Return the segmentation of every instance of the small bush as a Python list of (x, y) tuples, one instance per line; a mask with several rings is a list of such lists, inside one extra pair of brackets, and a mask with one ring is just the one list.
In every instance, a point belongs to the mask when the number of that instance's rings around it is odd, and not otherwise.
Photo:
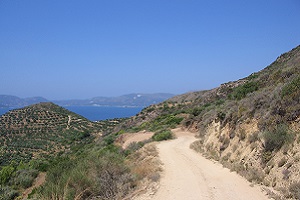
[(262, 158), (262, 163), (265, 164), (269, 162), (272, 158), (273, 156), (272, 152), (268, 151), (263, 151), (261, 157), (262, 155), (261, 160)]
[(140, 131), (142, 130), (146, 130), (146, 129), (154, 132), (160, 130), (170, 128), (174, 128), (182, 122), (184, 118), (183, 117), (179, 117), (175, 115), (171, 114), (163, 114), (165, 115), (161, 115), (154, 119), (154, 120), (142, 123), (140, 126), (135, 128), (134, 132)]
[(168, 125), (176, 125), (180, 124), (180, 122), (184, 119), (182, 117), (178, 117), (171, 115), (167, 117), (164, 123)]
[(252, 133), (254, 134), (249, 135), (248, 140), (250, 144), (255, 142), (259, 140), (259, 136), (258, 138), (259, 133), (257, 132)]
[(284, 180), (288, 180), (290, 176), (290, 171), (288, 169), (284, 169), (283, 171), (282, 169), (283, 178)]
[(191, 114), (195, 116), (197, 116), (201, 114), (201, 112), (206, 108), (202, 107), (196, 107), (192, 109)]
[(240, 140), (243, 141), (245, 140), (247, 135), (246, 136), (246, 131), (243, 129), (241, 129), (238, 135)]
[(33, 169), (23, 169), (25, 170), (21, 170), (17, 171), (15, 176), (12, 181), (13, 184), (17, 186), (19, 186), (25, 189), (31, 186), (34, 180), (37, 176), (38, 175), (38, 171)]
[(288, 134), (288, 129), (286, 125), (282, 124), (280, 125), (278, 125), (275, 129), (271, 131), (267, 131), (263, 133), (264, 145), (265, 151), (269, 151), (278, 150), (286, 143), (291, 141), (291, 135)]
[(148, 107), (142, 110), (146, 112), (149, 113), (155, 110), (155, 108), (153, 107)]
[(217, 115), (218, 119), (220, 119), (220, 121), (223, 121), (225, 119), (226, 115), (225, 113), (221, 112), (220, 111)]
[(296, 183), (292, 183), (289, 187), (289, 189), (290, 197), (296, 199), (300, 199), (300, 182), (294, 182)]
[(130, 173), (129, 169), (124, 162), (124, 156), (117, 151), (120, 150), (111, 146), (100, 149), (94, 149), (90, 150), (85, 154), (77, 158), (61, 158), (57, 164), (52, 166), (47, 173), (47, 178), (45, 183), (42, 187), (38, 189), (36, 196), (40, 199), (95, 199), (93, 198), (102, 199), (117, 199), (125, 196), (134, 186), (134, 180)]
[(30, 167), (34, 169), (38, 169), (37, 170), (42, 172), (46, 172), (49, 167), (49, 163), (50, 165), (49, 161), (48, 161), (45, 159), (37, 159), (35, 160), (31, 160), (29, 163)]
[(2, 168), (0, 172), (0, 184), (3, 185), (7, 183), (9, 181), (13, 174), (15, 170), (15, 168), (11, 165), (6, 166), (2, 167)]
[(115, 134), (111, 134), (109, 135), (105, 137), (104, 136), (104, 141), (106, 145), (110, 145), (113, 144), (117, 137), (117, 135)]
[(282, 158), (278, 163), (278, 167), (282, 167), (287, 161), (286, 158)]
[(165, 140), (172, 139), (172, 132), (169, 130), (165, 130), (163, 131), (162, 131), (155, 133), (152, 137), (153, 140), (156, 141), (160, 141)]
[(129, 155), (129, 154), (138, 150), (144, 146), (146, 142), (147, 143), (149, 142), (147, 141), (143, 142), (134, 142), (130, 143), (128, 147), (126, 149), (126, 154)]
[(198, 140), (194, 142), (190, 145), (190, 148), (196, 151), (197, 152), (203, 152), (203, 140), (199, 139), (201, 140)]
[(232, 130), (229, 134), (229, 138), (232, 139), (235, 137), (235, 131)]
[(244, 84), (235, 88), (232, 93), (231, 96), (233, 99), (240, 100), (244, 98), (245, 98), (248, 93), (251, 93), (257, 90), (258, 90), (258, 83), (256, 82), (248, 82)]
[(227, 137), (223, 135), (224, 136), (220, 136), (219, 141), (222, 143), (219, 149), (220, 151), (224, 151), (229, 145), (230, 143), (230, 139)]
[(296, 95), (298, 92), (299, 94), (300, 88), (300, 76), (299, 76), (295, 78), (291, 81), (291, 82), (285, 85), (282, 89), (282, 97), (288, 96), (292, 96), (292, 97)]
[(12, 188), (5, 186), (6, 187), (0, 186), (0, 199), (3, 200), (12, 200), (16, 198), (19, 194), (17, 191), (12, 189)]

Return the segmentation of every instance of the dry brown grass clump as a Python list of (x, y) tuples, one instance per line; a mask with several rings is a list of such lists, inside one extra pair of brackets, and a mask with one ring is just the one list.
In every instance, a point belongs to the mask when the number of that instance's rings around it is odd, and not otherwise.
[(128, 164), (131, 168), (131, 172), (136, 176), (136, 185), (137, 183), (136, 191), (129, 196), (128, 199), (132, 199), (137, 196), (144, 193), (149, 192), (153, 192), (157, 189), (158, 185), (158, 181), (160, 180), (160, 174), (162, 170), (161, 167), (161, 163), (158, 157), (158, 152), (156, 147), (154, 143), (146, 144), (146, 145), (128, 157), (130, 158), (127, 160)]

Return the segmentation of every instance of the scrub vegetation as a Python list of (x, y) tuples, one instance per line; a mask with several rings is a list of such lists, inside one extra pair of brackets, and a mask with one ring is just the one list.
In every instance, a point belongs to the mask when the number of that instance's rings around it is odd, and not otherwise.
[(187, 129), (198, 133), (199, 140), (193, 144), (192, 148), (202, 153), (208, 157), (220, 161), (225, 166), (247, 178), (249, 181), (273, 187), (281, 193), (281, 198), (299, 198), (298, 186), (300, 161), (299, 145), (300, 137), (299, 133), (300, 103), (300, 45), (289, 52), (281, 55), (270, 65), (261, 71), (254, 73), (249, 76), (236, 81), (225, 83), (219, 87), (211, 90), (188, 93), (174, 97), (162, 103), (148, 107), (128, 123), (138, 130), (164, 131), (164, 128), (172, 128), (172, 124), (179, 125)]
[[(51, 103), (38, 104), (21, 109), (12, 111), (0, 117), (0, 153), (1, 157), (0, 166), (0, 199), (14, 199), (22, 196), (24, 190), (32, 185), (39, 173), (46, 172), (46, 181), (42, 186), (34, 189), (28, 197), (34, 199), (119, 199), (126, 198), (139, 187), (139, 182), (145, 177), (153, 181), (159, 181), (159, 170), (154, 170), (147, 160), (154, 157), (148, 155), (149, 151), (155, 154), (154, 147), (146, 144), (153, 141), (160, 141), (174, 138), (170, 130), (179, 126), (197, 133), (199, 140), (190, 146), (209, 158), (217, 160), (227, 167), (245, 177), (250, 181), (274, 188), (280, 192), (280, 196), (272, 195), (278, 199), (299, 198), (300, 140), (299, 130), (300, 108), (300, 45), (289, 52), (282, 55), (268, 67), (261, 71), (239, 80), (222, 84), (220, 87), (211, 90), (188, 93), (174, 97), (162, 103), (149, 106), (133, 117), (126, 119), (117, 119), (108, 121), (92, 122)], [(145, 132), (150, 131), (155, 133), (151, 139), (142, 142), (132, 143), (125, 150), (116, 145), (119, 138), (125, 133)]]

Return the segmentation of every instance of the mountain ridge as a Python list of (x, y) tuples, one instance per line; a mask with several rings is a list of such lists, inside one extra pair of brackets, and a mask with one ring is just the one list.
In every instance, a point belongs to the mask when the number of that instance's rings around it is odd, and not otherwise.
[(21, 98), (16, 96), (10, 95), (0, 95), (0, 108), (8, 108), (10, 107), (15, 108), (19, 108), (23, 107), (42, 102), (52, 102), (61, 106), (94, 106), (92, 105), (101, 106), (127, 106), (144, 107), (153, 104), (159, 103), (174, 96), (173, 94), (165, 93), (154, 93), (150, 94), (142, 93), (132, 93), (124, 95), (115, 97), (95, 97), (88, 99), (84, 99), (62, 100), (49, 100), (42, 97), (37, 97)]

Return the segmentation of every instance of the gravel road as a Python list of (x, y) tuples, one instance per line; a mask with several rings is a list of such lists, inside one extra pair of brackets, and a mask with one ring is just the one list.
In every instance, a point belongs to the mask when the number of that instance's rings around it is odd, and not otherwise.
[(162, 161), (164, 173), (162, 175), (160, 182), (160, 186), (157, 192), (153, 195), (146, 197), (142, 197), (139, 199), (168, 200), (267, 200), (268, 198), (262, 191), (259, 186), (250, 186), (250, 183), (235, 173), (223, 167), (219, 164), (205, 158), (191, 149), (189, 147), (192, 142), (196, 140), (193, 134), (178, 129), (174, 131), (177, 136), (177, 139), (172, 140), (159, 143), (157, 146), (159, 153), (160, 160)]

